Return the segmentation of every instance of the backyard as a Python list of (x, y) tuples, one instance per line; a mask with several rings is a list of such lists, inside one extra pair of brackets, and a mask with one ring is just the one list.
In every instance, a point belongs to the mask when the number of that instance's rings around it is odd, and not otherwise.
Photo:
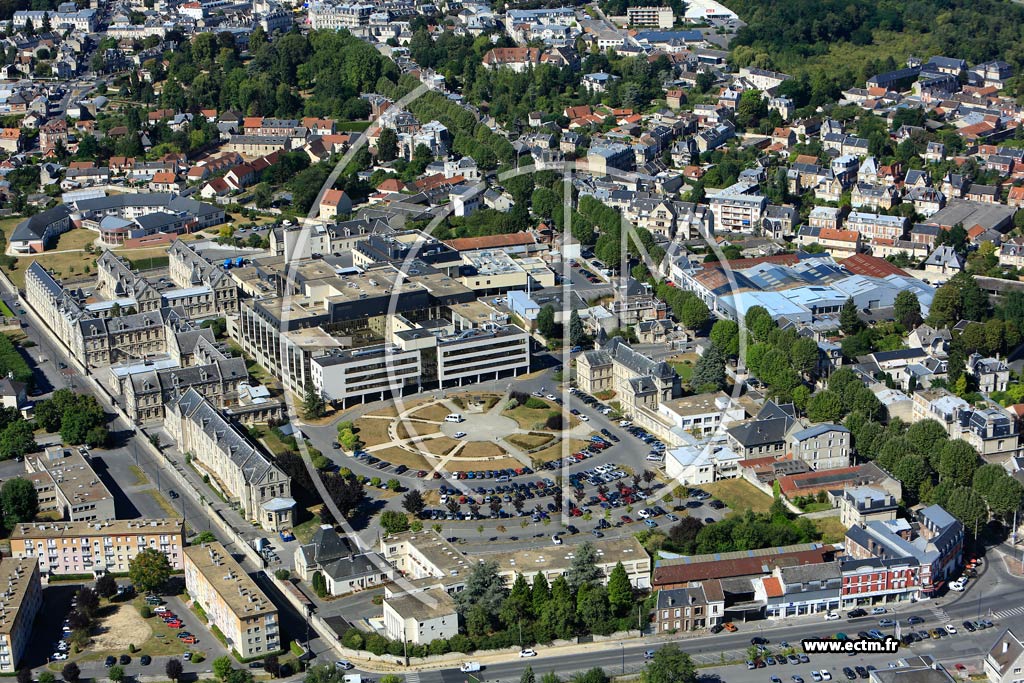
[(758, 513), (767, 512), (770, 508), (773, 502), (772, 498), (755, 487), (744, 479), (736, 478), (722, 480), (711, 484), (701, 485), (702, 488), (727, 505), (730, 510), (736, 512), (748, 509)]

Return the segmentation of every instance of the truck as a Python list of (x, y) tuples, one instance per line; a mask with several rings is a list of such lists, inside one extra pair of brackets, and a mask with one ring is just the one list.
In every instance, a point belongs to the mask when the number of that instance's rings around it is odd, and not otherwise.
[(361, 678), (361, 674), (345, 674), (343, 677), (343, 683), (361, 683), (362, 679)]
[(469, 662), (465, 662), (461, 664), (460, 669), (461, 672), (466, 673), (479, 672), (482, 668), (480, 662), (471, 661)]

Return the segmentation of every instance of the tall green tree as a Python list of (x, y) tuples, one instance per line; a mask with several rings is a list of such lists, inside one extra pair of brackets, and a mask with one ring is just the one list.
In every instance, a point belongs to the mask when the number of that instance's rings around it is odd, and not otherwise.
[(719, 390), (725, 386), (726, 378), (726, 358), (717, 344), (712, 343), (697, 360), (689, 384), (697, 391), (702, 392)]
[(709, 336), (710, 341), (715, 345), (728, 357), (734, 357), (739, 355), (739, 325), (734, 321), (726, 319), (719, 319), (712, 326)]
[(377, 143), (377, 156), (381, 161), (386, 162), (394, 160), (398, 155), (398, 139), (397, 134), (392, 128), (382, 128)]
[(608, 601), (614, 614), (618, 616), (624, 616), (634, 603), (634, 594), (632, 585), (622, 563), (618, 562), (609, 576), (607, 592)]
[(170, 577), (172, 570), (166, 554), (153, 548), (146, 548), (138, 553), (131, 561), (129, 565), (129, 576), (137, 590), (144, 592), (158, 591), (164, 586)]
[(855, 303), (852, 297), (847, 299), (842, 308), (840, 314), (840, 327), (843, 333), (847, 335), (855, 335), (863, 329), (863, 324), (858, 315), (858, 311)]
[(903, 325), (905, 329), (910, 330), (914, 329), (921, 321), (921, 310), (919, 301), (915, 293), (909, 290), (901, 290), (897, 295), (894, 304), (894, 318)]
[(32, 521), (38, 512), (38, 499), (34, 485), (29, 481), (23, 478), (15, 477), (4, 482), (0, 489), (0, 516), (7, 529), (12, 529), (19, 523)]
[(581, 346), (589, 341), (581, 319), (577, 311), (573, 310), (570, 315), (569, 328), (570, 345), (574, 346)]
[(688, 654), (684, 652), (675, 643), (670, 643), (655, 650), (654, 656), (647, 664), (641, 674), (641, 683), (695, 683), (697, 679), (696, 667)]
[(593, 545), (588, 540), (577, 547), (570, 568), (565, 574), (567, 582), (573, 591), (578, 591), (583, 584), (599, 582), (603, 576), (602, 572), (598, 565), (598, 555)]
[(555, 334), (557, 330), (555, 319), (555, 309), (549, 304), (542, 307), (538, 313), (536, 320), (537, 330), (543, 337), (549, 337)]

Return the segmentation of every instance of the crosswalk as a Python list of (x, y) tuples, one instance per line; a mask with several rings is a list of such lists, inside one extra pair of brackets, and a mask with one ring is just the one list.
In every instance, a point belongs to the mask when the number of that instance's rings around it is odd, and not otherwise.
[(1020, 606), (1001, 611), (995, 612), (992, 614), (992, 618), (997, 619), (1003, 619), (1010, 617), (1024, 614), (1024, 606)]
[(405, 683), (420, 683), (420, 673), (417, 671), (413, 671), (404, 675)]
[(944, 623), (950, 619), (949, 615), (940, 607), (936, 605), (932, 605), (930, 608), (931, 612), (940, 623)]

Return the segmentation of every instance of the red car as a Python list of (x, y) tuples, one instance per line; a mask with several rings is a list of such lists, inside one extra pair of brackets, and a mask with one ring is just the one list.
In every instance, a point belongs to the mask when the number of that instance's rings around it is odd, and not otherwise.
[(622, 515), (620, 519), (625, 523), (631, 523), (634, 521), (633, 520), (630, 516), (626, 515)]
[(195, 644), (199, 641), (198, 640), (195, 636), (191, 636), (181, 639), (183, 644)]
[(184, 628), (184, 623), (179, 620), (172, 620), (166, 624), (168, 627), (176, 629)]

